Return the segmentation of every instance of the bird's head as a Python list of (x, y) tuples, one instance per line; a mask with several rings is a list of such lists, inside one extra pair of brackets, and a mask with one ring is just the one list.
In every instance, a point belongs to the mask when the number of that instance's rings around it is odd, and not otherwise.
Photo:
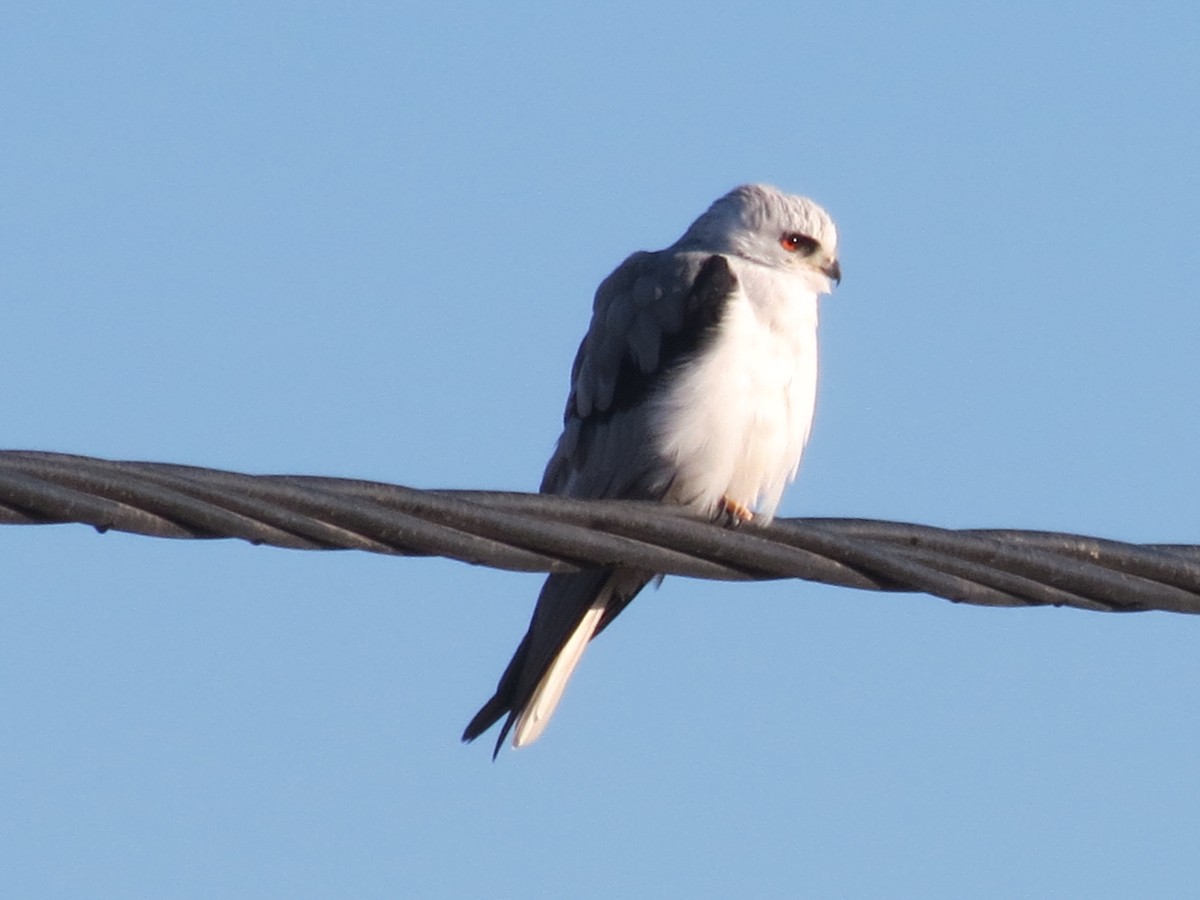
[(817, 293), (828, 293), (842, 277), (837, 255), (837, 230), (831, 218), (823, 208), (808, 198), (784, 193), (773, 187), (758, 183), (737, 187), (715, 202), (689, 229), (679, 243), (681, 248), (733, 254), (755, 262), (803, 276)]

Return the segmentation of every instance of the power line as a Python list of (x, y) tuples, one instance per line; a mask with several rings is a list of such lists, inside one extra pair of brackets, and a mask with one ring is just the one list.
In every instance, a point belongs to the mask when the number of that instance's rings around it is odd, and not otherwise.
[(581, 500), (547, 495), (474, 491), (422, 490), (375, 482), (296, 475), (255, 475), (150, 462), (130, 462), (34, 451), (0, 451), (0, 524), (83, 523), (94, 527), (168, 538), (238, 538), (259, 544), (306, 550), (352, 549), (411, 556), (442, 556), (474, 564), (519, 571), (569, 571), (588, 566), (621, 565), (670, 574), (728, 580), (795, 578), (867, 590), (924, 592), (958, 602), (994, 606), (1056, 605), (1103, 611), (1164, 611), (1200, 613), (1200, 545), (1138, 545), (1069, 534), (1012, 530), (950, 530), (921, 525), (861, 519), (778, 519), (767, 528), (751, 524), (732, 529), (697, 520), (680, 509), (646, 502)]

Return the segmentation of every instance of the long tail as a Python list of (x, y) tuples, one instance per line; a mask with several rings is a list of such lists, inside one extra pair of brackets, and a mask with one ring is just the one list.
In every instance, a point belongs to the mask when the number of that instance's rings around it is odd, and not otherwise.
[(522, 747), (536, 740), (542, 733), (562, 697), (566, 684), (581, 658), (587, 643), (621, 611), (649, 579), (650, 575), (619, 569), (602, 569), (569, 574), (556, 574), (548, 577), (539, 596), (528, 630), (499, 682), (495, 693), (471, 720), (463, 734), (464, 742), (475, 739), (507, 714), (493, 753), (495, 758), (510, 730), (514, 729), (513, 746)]
[(581, 659), (586, 645), (593, 637), (605, 610), (605, 602), (602, 595), (595, 600), (555, 657), (547, 671), (537, 683), (530, 698), (520, 710), (515, 712), (513, 743), (514, 749), (526, 746), (540, 737), (561, 699), (567, 683)]

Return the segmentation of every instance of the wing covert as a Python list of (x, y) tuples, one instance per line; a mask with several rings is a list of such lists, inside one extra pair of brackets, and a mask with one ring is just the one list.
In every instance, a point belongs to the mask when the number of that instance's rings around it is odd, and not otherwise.
[(671, 478), (652, 451), (646, 399), (678, 363), (701, 351), (715, 334), (728, 300), (737, 288), (737, 280), (723, 255), (669, 251), (635, 253), (620, 266), (597, 288), (590, 327), (578, 350), (572, 371), (572, 384), (564, 415), (564, 430), (544, 475), (541, 491), (579, 496), (658, 498)]

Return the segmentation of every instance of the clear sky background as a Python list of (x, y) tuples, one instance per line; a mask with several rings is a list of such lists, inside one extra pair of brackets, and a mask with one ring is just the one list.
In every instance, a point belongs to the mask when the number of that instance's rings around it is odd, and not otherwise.
[[(1200, 8), (1195, 4), (808, 4), (120, 4), (8, 3), (0, 17), (0, 443), (6, 446), (274, 473), (346, 475), (425, 487), (534, 489), (558, 431), (569, 369), (598, 282), (630, 251), (668, 245), (713, 199), (741, 181), (763, 180), (822, 201), (840, 224), (844, 283), (822, 306), (822, 382), (813, 441), (780, 514), (879, 517), (943, 525), (1065, 530), (1132, 541), (1200, 542), (1200, 303)], [(921, 595), (880, 595), (795, 583), (736, 585), (671, 580), (640, 598), (591, 649), (543, 741), (491, 763), (490, 742), (462, 747), (457, 735), (493, 687), (525, 626), (540, 579), (441, 561), (275, 550), (231, 542), (174, 542), (61, 526), (0, 529), (0, 895), (8, 897), (833, 897), (1194, 896), (1200, 873), (1200, 621), (1182, 616), (967, 608)]]

